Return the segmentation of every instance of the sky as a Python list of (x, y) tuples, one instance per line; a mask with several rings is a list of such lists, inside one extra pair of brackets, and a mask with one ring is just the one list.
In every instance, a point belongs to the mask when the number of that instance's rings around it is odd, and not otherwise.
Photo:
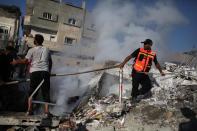
[[(193, 47), (197, 47), (197, 36), (196, 38), (197, 32), (196, 28), (197, 29), (196, 25), (197, 21), (197, 13), (196, 15), (197, 9), (197, 1), (195, 0), (169, 0), (165, 0), (170, 2), (167, 3), (170, 3), (177, 9), (179, 14), (181, 14), (181, 17), (185, 17), (179, 19), (184, 19), (182, 23), (181, 24), (177, 24), (170, 28), (167, 34), (166, 33), (165, 41), (168, 46), (168, 49), (174, 51), (179, 52), (191, 50)], [(137, 9), (140, 13), (141, 8), (146, 6), (151, 7), (153, 3), (154, 3), (160, 0), (124, 0), (124, 1), (129, 1), (131, 1), (134, 6), (135, 4), (136, 11)], [(25, 14), (25, 0), (0, 0), (0, 4), (12, 5), (16, 5), (20, 7), (23, 15)], [(87, 0), (87, 9), (92, 12), (93, 12), (99, 2), (104, 1), (104, 0), (91, 0)], [(72, 3), (79, 6), (81, 4), (81, 0), (63, 0), (66, 2)], [(162, 17), (158, 17), (158, 22), (162, 23)], [(151, 25), (154, 29), (154, 24), (149, 24), (149, 25), (151, 29)], [(163, 29), (161, 27), (161, 32), (167, 28)], [(122, 33), (121, 35), (117, 37), (121, 37)], [(174, 16), (175, 18), (178, 16)], [(108, 1), (109, 0), (105, 0), (106, 1)], [(173, 26), (173, 25), (174, 24), (170, 25)], [(123, 1), (121, 0), (118, 1)]]

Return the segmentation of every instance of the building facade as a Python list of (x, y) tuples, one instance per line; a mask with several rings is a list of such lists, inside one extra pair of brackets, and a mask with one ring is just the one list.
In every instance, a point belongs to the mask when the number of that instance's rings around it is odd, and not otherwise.
[(16, 43), (17, 43), (19, 35), (20, 19), (21, 13), (20, 8), (19, 8), (15, 6), (0, 5), (0, 48), (5, 48), (6, 45), (7, 47), (8, 41), (12, 41)]
[(54, 63), (61, 63), (65, 66), (83, 66), (87, 67), (87, 65), (91, 65), (93, 63), (95, 50), (96, 32), (93, 19), (91, 17), (91, 13), (86, 10), (85, 5), (85, 0), (82, 0), (82, 6), (80, 7), (70, 4), (62, 2), (62, 0), (26, 0), (26, 14), (24, 18), (23, 23), (24, 34), (26, 34), (28, 43), (33, 46), (33, 37), (37, 34), (42, 34), (45, 40), (43, 45), (47, 47), (54, 52), (52, 56)]
[(64, 46), (75, 46), (79, 43), (80, 43), (83, 36), (86, 39), (95, 39), (94, 37), (95, 32), (94, 28), (90, 23), (89, 25), (85, 24), (85, 22), (88, 16), (89, 12), (86, 11), (85, 7), (85, 3), (83, 3), (83, 7), (78, 7), (67, 3), (63, 3), (58, 0), (26, 0), (26, 14), (24, 20), (24, 33), (31, 37), (35, 37), (33, 36), (38, 33), (43, 35), (45, 40), (44, 43), (48, 47), (53, 50), (61, 50), (63, 45)]

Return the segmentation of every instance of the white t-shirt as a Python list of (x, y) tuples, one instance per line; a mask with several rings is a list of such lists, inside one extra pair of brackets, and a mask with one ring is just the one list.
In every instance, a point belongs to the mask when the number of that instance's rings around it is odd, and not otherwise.
[(35, 47), (30, 49), (27, 54), (26, 57), (26, 59), (28, 59), (31, 65), (30, 68), (30, 73), (37, 71), (49, 71), (49, 60), (51, 56), (50, 55), (49, 49), (45, 47), (41, 46), (37, 46)]

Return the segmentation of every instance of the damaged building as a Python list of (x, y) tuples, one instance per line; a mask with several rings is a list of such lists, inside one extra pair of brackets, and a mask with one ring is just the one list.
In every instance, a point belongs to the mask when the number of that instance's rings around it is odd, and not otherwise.
[(0, 48), (5, 48), (7, 45), (9, 40), (17, 43), (19, 36), (20, 20), (21, 13), (20, 9), (16, 6), (10, 6), (4, 5), (0, 5)]
[[(24, 18), (24, 34), (26, 34), (29, 45), (33, 46), (33, 39), (36, 33), (42, 34), (45, 40), (43, 44), (51, 50), (55, 69), (51, 72), (56, 74), (51, 74), (51, 91), (50, 111), (53, 115), (47, 118), (42, 114), (39, 107), (34, 111), (35, 115), (25, 116), (27, 101), (27, 95), (29, 79), (18, 79), (10, 82), (2, 83), (1, 87), (5, 89), (14, 89), (13, 91), (7, 90), (5, 93), (1, 91), (8, 98), (4, 98), (4, 102), (0, 102), (0, 107), (2, 111), (10, 111), (8, 112), (1, 112), (0, 119), (0, 130), (19, 130), (32, 131), (32, 130), (61, 131), (117, 131), (186, 131), (180, 129), (186, 124), (191, 124), (196, 130), (197, 120), (195, 112), (197, 113), (197, 72), (196, 68), (197, 62), (196, 51), (182, 53), (170, 58), (169, 62), (165, 62), (165, 76), (161, 76), (159, 72), (154, 68), (147, 74), (150, 77), (153, 87), (149, 96), (141, 97), (139, 102), (132, 106), (131, 100), (132, 80), (131, 74), (132, 70), (131, 64), (125, 65), (123, 69), (118, 68), (119, 62), (109, 61), (104, 64), (95, 64), (87, 69), (90, 62), (94, 60), (94, 44), (96, 37), (96, 29), (90, 14), (85, 8), (85, 1), (83, 1), (82, 6), (78, 7), (71, 4), (61, 2), (61, 0), (26, 0), (26, 15)], [(41, 99), (33, 100), (34, 105), (38, 106), (46, 103)], [(61, 62), (67, 66), (62, 67)], [(24, 101), (19, 102), (22, 98)]]
[[(62, 2), (58, 0), (26, 0), (26, 14), (24, 18), (24, 32), (28, 37), (28, 44), (33, 45), (33, 38), (35, 34), (42, 34), (44, 37), (44, 45), (50, 49), (50, 50), (59, 52), (60, 51), (64, 53), (70, 61), (74, 61), (77, 65), (81, 61), (76, 62), (76, 59), (93, 60), (94, 52), (94, 44), (96, 37), (96, 33), (95, 26), (92, 21), (90, 12), (87, 11), (85, 7), (86, 5), (85, 1), (82, 1), (81, 7), (75, 6), (71, 4)], [(56, 55), (57, 59), (63, 59), (57, 56)]]

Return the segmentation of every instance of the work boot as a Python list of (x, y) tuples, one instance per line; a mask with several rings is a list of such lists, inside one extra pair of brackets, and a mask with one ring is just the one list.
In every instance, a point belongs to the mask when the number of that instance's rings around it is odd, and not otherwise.
[(33, 115), (33, 111), (27, 111), (26, 114), (26, 116), (30, 116)]
[(143, 99), (148, 99), (152, 97), (152, 92), (150, 91), (148, 92), (143, 95)]
[(54, 117), (52, 116), (54, 115), (49, 112), (45, 112), (44, 115), (45, 118), (49, 118)]
[(140, 101), (142, 99), (144, 99), (144, 95), (138, 95), (136, 99)]
[(131, 102), (131, 106), (136, 106), (137, 103), (139, 103), (139, 101), (136, 97), (132, 97)]

